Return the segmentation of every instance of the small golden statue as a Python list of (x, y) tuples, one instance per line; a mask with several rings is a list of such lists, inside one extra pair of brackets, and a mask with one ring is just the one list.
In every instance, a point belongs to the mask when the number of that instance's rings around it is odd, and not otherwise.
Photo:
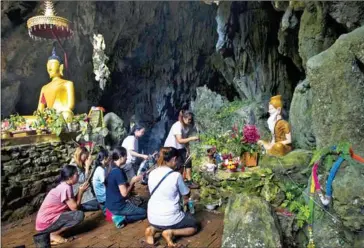
[(270, 116), (267, 122), (272, 135), (272, 139), (271, 142), (260, 140), (258, 142), (259, 145), (262, 145), (269, 155), (282, 156), (286, 154), (292, 150), (291, 142), (292, 144), (290, 126), (288, 122), (282, 119), (281, 113), (283, 105), (282, 100), (280, 95), (271, 97), (269, 104), (269, 112)]
[(59, 56), (56, 55), (55, 48), (53, 48), (52, 55), (48, 58), (47, 67), (47, 71), (51, 80), (51, 82), (43, 86), (41, 90), (38, 105), (38, 110), (42, 111), (46, 108), (54, 108), (58, 113), (62, 113), (64, 118), (67, 123), (71, 122), (73, 115), (73, 111), (75, 103), (75, 99), (74, 86), (72, 81), (69, 81), (62, 78), (63, 74), (63, 66), (62, 61)]

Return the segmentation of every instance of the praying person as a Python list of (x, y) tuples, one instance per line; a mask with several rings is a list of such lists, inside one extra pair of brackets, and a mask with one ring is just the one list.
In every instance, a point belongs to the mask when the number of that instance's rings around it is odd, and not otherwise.
[[(78, 189), (81, 184), (85, 183), (91, 172), (90, 169), (93, 162), (92, 156), (89, 152), (86, 147), (77, 147), (75, 151), (73, 159), (70, 164), (75, 166), (78, 170), (79, 178), (78, 182), (73, 186), (74, 194), (77, 194)], [(82, 210), (85, 211), (96, 211), (100, 209), (100, 207), (98, 201), (97, 201), (95, 196), (92, 191), (89, 187), (85, 193), (84, 191), (84, 196), (82, 200)]]
[(126, 161), (127, 157), (127, 150), (123, 147), (118, 147), (113, 150), (111, 163), (108, 169), (108, 172), (106, 178), (106, 201), (105, 205), (106, 209), (112, 213), (113, 215), (124, 216), (126, 223), (129, 223), (145, 219), (147, 214), (145, 209), (136, 206), (128, 201), (128, 197), (134, 186), (138, 182), (142, 180), (142, 176), (135, 176), (131, 179), (129, 184), (125, 172), (122, 168)]
[(180, 173), (174, 171), (179, 155), (178, 150), (172, 147), (163, 147), (160, 152), (160, 156), (158, 160), (158, 167), (149, 174), (148, 186), (151, 196), (148, 205), (148, 220), (151, 225), (145, 231), (146, 240), (147, 244), (152, 245), (154, 244), (154, 236), (157, 231), (162, 231), (162, 236), (167, 242), (168, 246), (176, 246), (172, 239), (176, 236), (190, 236), (196, 233), (198, 228), (198, 224), (194, 217), (189, 214), (182, 211), (180, 204), (180, 199), (182, 196), (185, 204), (187, 203), (190, 195), (190, 189), (186, 186)]
[(106, 150), (101, 150), (98, 154), (95, 166), (97, 166), (92, 179), (92, 183), (96, 198), (100, 205), (104, 213), (105, 213), (106, 190), (105, 183), (105, 179), (106, 169), (110, 161), (108, 151)]
[(83, 221), (84, 217), (84, 213), (80, 210), (82, 197), (89, 186), (88, 183), (80, 184), (76, 197), (73, 193), (72, 185), (75, 185), (78, 181), (79, 176), (76, 167), (71, 165), (67, 165), (61, 169), (60, 176), (60, 183), (55, 188), (51, 189), (45, 198), (37, 214), (36, 221), (36, 230), (42, 233), (50, 233), (51, 244), (54, 245), (65, 243), (72, 239), (66, 239), (61, 236), (61, 233)]

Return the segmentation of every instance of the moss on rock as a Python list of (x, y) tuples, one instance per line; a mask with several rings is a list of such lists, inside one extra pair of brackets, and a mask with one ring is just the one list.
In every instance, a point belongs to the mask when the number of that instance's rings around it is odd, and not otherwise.
[(270, 206), (266, 201), (259, 197), (244, 195), (238, 195), (235, 197), (230, 199), (228, 205), (225, 210), (224, 229), (222, 243), (222, 247), (226, 247), (230, 248), (235, 247), (273, 247), (277, 248), (282, 247), (282, 240), (281, 231), (276, 217)]
[(308, 166), (312, 156), (312, 152), (304, 150), (297, 149), (280, 158), (266, 155), (261, 157), (259, 161), (259, 166), (262, 168), (268, 168), (272, 169), (278, 179), (283, 180), (289, 180), (290, 177), (297, 183), (302, 184), (306, 184), (309, 172), (309, 168)]
[(327, 50), (311, 58), (307, 63), (307, 74), (312, 90), (312, 124), (318, 147), (330, 146), (342, 141), (346, 141), (351, 143), (358, 154), (364, 154), (364, 95), (364, 27), (360, 27), (350, 33), (343, 35)]
[(338, 36), (329, 24), (328, 26), (326, 21), (327, 15), (327, 11), (324, 3), (320, 2), (308, 2), (302, 15), (301, 18), (299, 33), (299, 53), (302, 59), (302, 63), (305, 68), (307, 60), (313, 56), (318, 54), (331, 46), (334, 42)]
[(290, 116), (289, 121), (291, 125), (292, 131), (292, 137), (293, 143), (296, 148), (306, 149), (310, 150), (315, 148), (316, 142), (312, 127), (312, 91), (310, 87), (309, 81), (306, 79), (297, 86), (294, 93), (290, 108)]

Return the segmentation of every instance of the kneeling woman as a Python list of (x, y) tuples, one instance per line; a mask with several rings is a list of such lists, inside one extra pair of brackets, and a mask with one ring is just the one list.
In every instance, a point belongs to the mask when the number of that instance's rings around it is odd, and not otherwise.
[(126, 161), (127, 155), (127, 150), (123, 147), (115, 148), (112, 154), (112, 160), (111, 164), (108, 169), (108, 173), (105, 181), (106, 185), (106, 201), (105, 206), (112, 214), (116, 215), (125, 216), (126, 223), (128, 223), (144, 219), (146, 218), (146, 210), (138, 207), (127, 201), (127, 197), (132, 190), (136, 182), (140, 181), (142, 178), (142, 176), (136, 176), (131, 179), (129, 184), (125, 171), (122, 168)]
[(190, 215), (183, 212), (180, 206), (180, 195), (184, 196), (184, 202), (187, 202), (189, 197), (190, 191), (188, 187), (186, 186), (180, 173), (174, 171), (177, 159), (179, 155), (177, 149), (170, 147), (163, 147), (160, 152), (160, 156), (158, 161), (159, 167), (150, 173), (148, 183), (149, 190), (151, 193), (151, 197), (148, 203), (148, 221), (152, 225), (145, 230), (146, 240), (147, 244), (154, 244), (154, 235), (157, 230), (163, 230), (162, 235), (167, 242), (169, 246), (175, 246), (173, 239), (174, 236), (189, 236), (195, 234), (197, 231), (198, 225), (195, 219)]
[(68, 240), (59, 235), (64, 231), (80, 223), (84, 218), (84, 213), (78, 209), (80, 208), (83, 194), (87, 189), (89, 185), (87, 183), (83, 184), (79, 187), (77, 196), (74, 198), (72, 186), (78, 182), (78, 175), (77, 168), (71, 165), (67, 165), (60, 171), (60, 179), (61, 183), (50, 191), (45, 198), (38, 212), (36, 219), (36, 230), (42, 233), (50, 233), (50, 238), (53, 245), (67, 242)]

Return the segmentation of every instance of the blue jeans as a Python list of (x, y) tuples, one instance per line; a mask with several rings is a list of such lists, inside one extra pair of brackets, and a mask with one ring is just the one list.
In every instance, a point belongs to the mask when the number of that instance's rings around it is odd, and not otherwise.
[(82, 204), (81, 205), (81, 210), (85, 212), (92, 211), (96, 211), (100, 209), (100, 206), (97, 200), (96, 199), (92, 199), (94, 200), (91, 200)]
[(118, 215), (125, 216), (127, 224), (128, 223), (134, 222), (136, 221), (146, 219), (147, 215), (147, 213), (145, 209), (137, 207), (129, 202), (126, 202), (125, 206), (120, 210), (116, 210), (112, 211), (110, 210), (113, 214)]

